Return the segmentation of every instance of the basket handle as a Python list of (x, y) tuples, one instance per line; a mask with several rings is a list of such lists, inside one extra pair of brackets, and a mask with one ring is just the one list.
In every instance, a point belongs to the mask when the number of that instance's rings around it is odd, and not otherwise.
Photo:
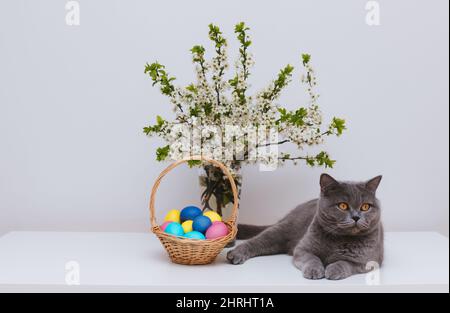
[(236, 185), (233, 177), (229, 169), (222, 163), (216, 160), (212, 159), (202, 156), (192, 156), (174, 162), (161, 172), (154, 184), (151, 193), (149, 208), (150, 208), (150, 215), (152, 228), (159, 226), (156, 221), (155, 212), (155, 204), (156, 194), (162, 180), (165, 175), (178, 166), (182, 164), (192, 160), (203, 161), (213, 164), (220, 168), (230, 181), (231, 186), (233, 194), (233, 207), (232, 212), (230, 218), (227, 222), (234, 223), (236, 220), (238, 209), (238, 193)]

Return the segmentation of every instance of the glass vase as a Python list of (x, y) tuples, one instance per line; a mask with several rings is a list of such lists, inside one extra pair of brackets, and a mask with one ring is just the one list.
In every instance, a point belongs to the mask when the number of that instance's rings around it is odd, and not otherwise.
[[(204, 164), (199, 170), (199, 182), (201, 190), (201, 199), (203, 211), (213, 210), (222, 216), (223, 220), (227, 220), (231, 215), (234, 204), (233, 202), (234, 198), (230, 182), (220, 168), (210, 164)], [(231, 166), (230, 171), (232, 171), (234, 180), (238, 191), (238, 200), (240, 200), (242, 183), (241, 163), (235, 162)]]

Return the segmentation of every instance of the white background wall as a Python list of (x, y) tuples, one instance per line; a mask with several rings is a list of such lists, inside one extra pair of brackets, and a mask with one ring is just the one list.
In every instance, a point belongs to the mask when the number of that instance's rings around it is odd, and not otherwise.
[[(338, 163), (330, 173), (341, 179), (358, 180), (381, 174), (385, 177), (378, 194), (384, 205), (384, 220), (387, 230), (437, 230), (448, 234), (449, 188), (448, 120), (449, 102), (448, 0), (413, 0), (381, 1), (381, 26), (371, 28), (365, 24), (365, 1), (284, 0), (280, 1), (250, 0), (207, 1), (81, 0), (81, 26), (71, 28), (65, 24), (65, 0), (0, 0), (0, 232), (17, 230), (148, 231), (147, 202), (152, 181), (166, 165), (155, 162), (154, 151), (161, 141), (145, 138), (140, 129), (154, 120), (156, 113), (169, 117), (170, 105), (143, 73), (144, 63), (156, 60), (164, 63), (183, 85), (194, 78), (188, 50), (195, 44), (203, 44), (208, 47), (207, 26), (211, 21), (219, 24), (231, 41), (230, 53), (236, 47), (232, 32), (234, 23), (244, 20), (252, 29), (256, 66), (251, 80), (255, 90), (264, 86), (286, 62), (298, 65), (300, 52), (310, 52), (319, 76), (322, 107), (327, 116), (338, 115), (348, 119), (349, 130), (342, 138), (330, 140), (326, 147)], [(272, 223), (299, 203), (317, 196), (320, 170), (301, 166), (287, 166), (274, 172), (259, 172), (257, 168), (245, 168), (240, 221), (258, 223)], [(161, 209), (178, 208), (198, 200), (196, 170), (181, 169), (164, 181), (158, 200)], [(298, 84), (293, 82), (281, 101), (294, 107), (304, 93)]]

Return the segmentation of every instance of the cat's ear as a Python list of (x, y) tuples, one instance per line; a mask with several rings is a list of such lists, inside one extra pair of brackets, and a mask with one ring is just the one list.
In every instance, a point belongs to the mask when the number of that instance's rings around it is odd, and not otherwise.
[(320, 186), (322, 191), (323, 191), (329, 187), (335, 185), (339, 184), (339, 182), (329, 175), (324, 173), (320, 177)]
[(370, 192), (375, 193), (382, 179), (382, 174), (371, 179), (365, 183), (365, 186)]

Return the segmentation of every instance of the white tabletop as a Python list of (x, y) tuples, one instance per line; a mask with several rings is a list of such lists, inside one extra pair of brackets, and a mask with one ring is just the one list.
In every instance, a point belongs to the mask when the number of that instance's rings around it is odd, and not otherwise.
[[(254, 258), (239, 266), (227, 264), (224, 250), (213, 264), (204, 266), (187, 266), (174, 264), (169, 261), (165, 251), (155, 236), (149, 233), (87, 233), (65, 232), (11, 232), (0, 238), (0, 291), (103, 291), (220, 292), (226, 291), (235, 292), (265, 292), (370, 291), (430, 291), (449, 292), (449, 239), (436, 233), (424, 232), (387, 233), (385, 244), (385, 261), (379, 273), (375, 272), (368, 275), (357, 275), (341, 281), (329, 281), (325, 280), (313, 281), (304, 279), (299, 271), (292, 264), (292, 258), (285, 255), (270, 256)], [(77, 285), (77, 275), (72, 275), (79, 267), (79, 285)]]

